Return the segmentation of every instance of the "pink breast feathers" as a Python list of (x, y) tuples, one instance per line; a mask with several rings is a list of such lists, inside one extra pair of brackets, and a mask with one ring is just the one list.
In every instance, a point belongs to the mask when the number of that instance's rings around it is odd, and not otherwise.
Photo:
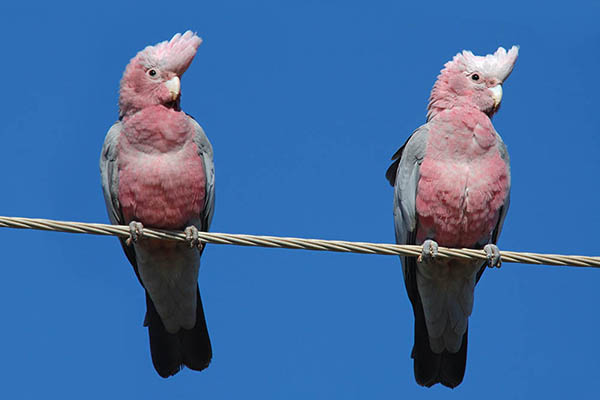
[(417, 240), (421, 242), (427, 239), (433, 239), (443, 246), (454, 247), (471, 247), (478, 243), (488, 241), (498, 221), (500, 208), (504, 204), (510, 183), (509, 169), (499, 154), (495, 132), (486, 126), (477, 125), (470, 129), (464, 125), (460, 127), (454, 126), (451, 130), (438, 128), (434, 125), (431, 130), (425, 157), (421, 166), (416, 205), (419, 223), (417, 235)]
[(173, 130), (164, 134), (126, 135), (121, 137), (119, 163), (119, 200), (126, 223), (134, 220), (140, 222), (146, 226), (167, 229), (182, 229), (194, 219), (198, 219), (203, 211), (205, 198), (206, 177), (202, 158), (198, 155), (197, 148), (190, 135), (183, 133), (176, 135), (180, 140), (173, 140)]

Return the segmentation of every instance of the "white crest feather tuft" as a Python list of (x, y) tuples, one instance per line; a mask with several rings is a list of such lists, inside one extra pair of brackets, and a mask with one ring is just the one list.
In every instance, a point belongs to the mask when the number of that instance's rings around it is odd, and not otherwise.
[(137, 55), (140, 61), (149, 67), (154, 66), (172, 71), (181, 76), (192, 62), (198, 48), (202, 42), (201, 38), (191, 31), (187, 30), (184, 34), (179, 33), (175, 34), (169, 41), (164, 41), (152, 46), (148, 46)]
[(456, 67), (469, 73), (477, 71), (485, 75), (497, 78), (502, 82), (508, 78), (515, 64), (518, 54), (519, 46), (514, 46), (507, 52), (503, 47), (499, 47), (497, 51), (493, 54), (489, 54), (485, 56), (476, 56), (470, 51), (466, 50), (456, 55), (451, 62), (447, 63), (445, 67)]

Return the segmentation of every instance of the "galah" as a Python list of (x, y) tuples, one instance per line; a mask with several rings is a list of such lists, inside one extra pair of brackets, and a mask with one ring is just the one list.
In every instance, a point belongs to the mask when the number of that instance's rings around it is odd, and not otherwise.
[[(127, 66), (120, 83), (119, 104), (119, 119), (107, 133), (101, 155), (100, 164), (103, 191), (110, 220), (114, 224), (129, 224), (130, 238), (121, 242), (124, 251), (146, 293), (146, 313), (144, 324), (148, 329), (153, 365), (160, 376), (165, 378), (175, 374), (184, 366), (199, 371), (207, 367), (213, 356), (198, 286), (198, 272), (203, 248), (198, 239), (198, 231), (208, 231), (212, 219), (214, 207), (214, 170), (212, 146), (199, 124), (180, 109), (180, 79), (192, 61), (202, 40), (191, 30), (138, 52)], [(143, 237), (143, 227), (186, 231), (187, 243), (153, 240)]]
[[(508, 152), (505, 145), (489, 120), (499, 108), (502, 96), (502, 85), (511, 73), (518, 55), (518, 49), (515, 45), (507, 52), (502, 46), (493, 54), (478, 57), (468, 50), (458, 54), (442, 70), (431, 92), (426, 123), (414, 131), (407, 141), (392, 157), (393, 163), (387, 171), (386, 177), (394, 188), (394, 217), (397, 244), (423, 244), (421, 257), (401, 257), (405, 286), (412, 305), (415, 321), (413, 354), (415, 378), (418, 384), (429, 387), (437, 383), (453, 388), (462, 382), (466, 367), (468, 320), (473, 308), (474, 289), (486, 265), (499, 267), (501, 262), (499, 250), (496, 244), (508, 209), (511, 181)], [(438, 245), (449, 247), (483, 249), (487, 255), (487, 261), (437, 257)]]

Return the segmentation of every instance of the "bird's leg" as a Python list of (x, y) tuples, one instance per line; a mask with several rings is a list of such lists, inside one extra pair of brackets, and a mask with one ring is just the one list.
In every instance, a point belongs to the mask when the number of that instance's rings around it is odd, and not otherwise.
[(130, 236), (127, 238), (126, 243), (129, 247), (132, 243), (135, 243), (143, 237), (143, 224), (139, 222), (133, 221), (129, 223)]
[(422, 252), (418, 259), (419, 262), (429, 262), (438, 255), (438, 245), (436, 241), (428, 239), (423, 242), (422, 247)]
[(485, 252), (487, 256), (487, 266), (491, 268), (494, 267), (500, 268), (502, 262), (500, 252), (498, 248), (495, 244), (486, 244), (483, 249)]
[(204, 244), (204, 243), (199, 240), (198, 235), (198, 229), (194, 226), (192, 225), (185, 228), (184, 232), (186, 236), (186, 239), (189, 243), (190, 248), (192, 248), (196, 247), (201, 251), (203, 250)]

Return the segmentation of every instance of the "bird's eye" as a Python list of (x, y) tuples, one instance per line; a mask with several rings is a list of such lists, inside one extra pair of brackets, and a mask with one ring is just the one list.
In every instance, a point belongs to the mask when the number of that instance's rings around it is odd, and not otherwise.
[(157, 75), (157, 74), (156, 70), (152, 69), (149, 69), (151, 70), (147, 70), (149, 71), (147, 72), (149, 76), (153, 77)]
[(479, 81), (480, 78), (478, 74), (476, 73), (471, 76), (471, 77), (473, 81)]

